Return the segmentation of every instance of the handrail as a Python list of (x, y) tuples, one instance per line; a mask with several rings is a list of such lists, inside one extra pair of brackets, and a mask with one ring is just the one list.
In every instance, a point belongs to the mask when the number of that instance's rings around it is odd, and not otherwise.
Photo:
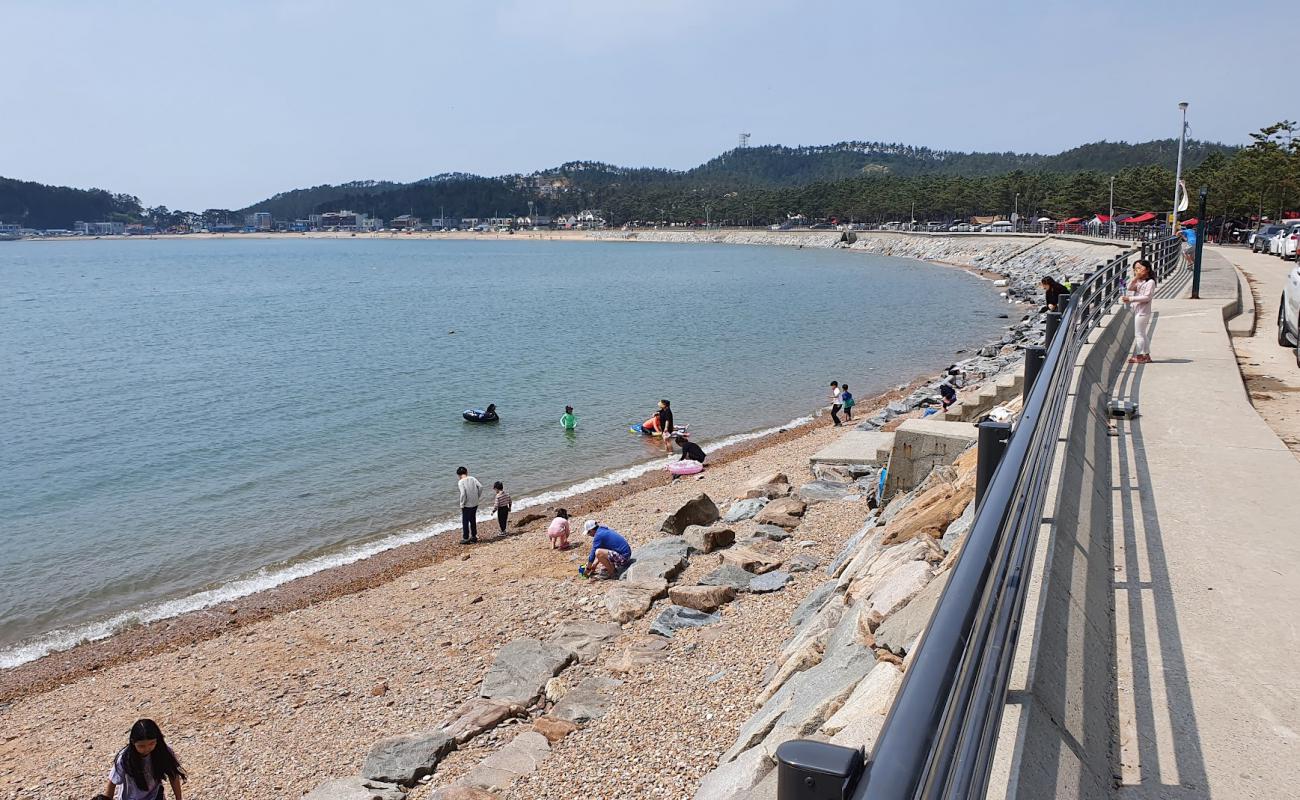
[[(919, 647), (914, 655), (863, 774), (852, 794), (852, 800), (964, 800), (985, 795), (1031, 571), (1032, 556), (1041, 522), (1074, 365), (1090, 333), (1116, 304), (1136, 249), (1107, 261), (1076, 288), (1048, 347), (1041, 371), (1027, 395), (1021, 415), (978, 508), (971, 527)], [(1172, 237), (1143, 245), (1141, 251), (1161, 280), (1178, 267), (1181, 238)]]

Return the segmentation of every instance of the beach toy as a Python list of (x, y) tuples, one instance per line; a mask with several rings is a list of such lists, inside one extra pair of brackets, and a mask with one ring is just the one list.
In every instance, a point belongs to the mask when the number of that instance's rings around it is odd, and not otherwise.
[(468, 409), (463, 412), (462, 416), (468, 422), (482, 424), (498, 422), (500, 417), (493, 416), (489, 418), (483, 409)]
[(683, 476), (696, 474), (701, 472), (704, 468), (703, 464), (693, 460), (687, 459), (670, 463), (667, 468), (670, 473)]

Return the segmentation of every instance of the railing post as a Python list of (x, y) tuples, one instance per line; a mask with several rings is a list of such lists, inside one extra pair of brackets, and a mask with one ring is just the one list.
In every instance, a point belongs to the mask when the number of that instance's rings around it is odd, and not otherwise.
[(777, 800), (849, 800), (862, 772), (864, 760), (860, 749), (807, 740), (791, 740), (781, 744), (776, 750), (777, 770)]
[(1033, 346), (1026, 346), (1024, 350), (1025, 356), (1025, 378), (1022, 396), (1026, 401), (1045, 360), (1046, 352), (1045, 347)]
[[(1048, 311), (1045, 316), (1044, 346), (1050, 345), (1057, 333), (1061, 317), (1061, 311)], [(1064, 304), (1060, 302), (1058, 297), (1058, 308), (1064, 307)], [(1061, 295), (1060, 297), (1069, 297), (1069, 295)]]
[(1006, 449), (1012, 433), (1012, 427), (1009, 423), (987, 420), (978, 425), (977, 471), (974, 503), (977, 509), (981, 500)]

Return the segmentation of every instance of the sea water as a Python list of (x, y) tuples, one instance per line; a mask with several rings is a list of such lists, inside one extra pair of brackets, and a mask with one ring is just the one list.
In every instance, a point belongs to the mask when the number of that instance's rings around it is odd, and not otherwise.
[[(121, 240), (2, 243), (0, 256), (0, 666), (10, 666), (128, 624), (199, 608), (445, 530), (456, 509), (455, 468), (464, 464), (486, 485), (501, 479), (522, 509), (659, 466), (665, 454), (629, 431), (665, 397), (704, 448), (797, 420), (825, 404), (830, 380), (846, 381), (860, 399), (951, 363), (957, 350), (997, 335), (1005, 306), (987, 284), (959, 270), (853, 252), (767, 247), (519, 240), (231, 239), (217, 240)], [(488, 426), (465, 423), (462, 411), (496, 403), (502, 422)], [(579, 427), (567, 434), (558, 422), (566, 404), (575, 406)]]

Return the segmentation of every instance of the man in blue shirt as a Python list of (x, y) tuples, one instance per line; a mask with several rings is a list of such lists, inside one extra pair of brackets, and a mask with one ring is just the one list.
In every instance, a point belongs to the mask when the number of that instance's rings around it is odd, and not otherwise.
[(599, 525), (595, 520), (587, 520), (584, 525), (584, 532), (592, 538), (592, 545), (587, 564), (587, 570), (590, 575), (594, 563), (596, 568), (595, 575), (599, 577), (614, 578), (627, 566), (631, 559), (632, 550), (625, 538), (615, 531), (607, 527)]
[(1182, 247), (1182, 253), (1186, 263), (1189, 268), (1193, 266), (1196, 241), (1196, 231), (1195, 227), (1185, 227), (1180, 232), (1184, 240)]

